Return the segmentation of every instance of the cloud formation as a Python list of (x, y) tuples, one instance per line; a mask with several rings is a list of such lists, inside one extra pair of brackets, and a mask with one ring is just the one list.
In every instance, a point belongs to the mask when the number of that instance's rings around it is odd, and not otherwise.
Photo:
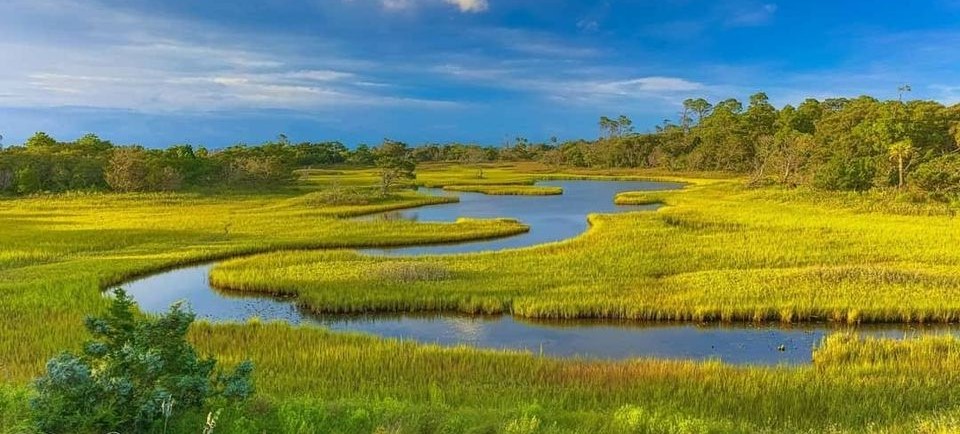
[(443, 0), (446, 2), (458, 6), (461, 12), (472, 12), (474, 13), (486, 11), (489, 7), (488, 0)]
[[(416, 7), (431, 3), (438, 4), (447, 4), (455, 6), (463, 13), (476, 13), (483, 12), (489, 9), (489, 5), (488, 0), (378, 0), (383, 8), (388, 11), (401, 11), (410, 10)], [(355, 1), (353, 0), (343, 0), (348, 3)]]
[[(60, 0), (25, 1), (13, 0), (5, 6), (0, 6), (0, 27), (9, 30), (0, 45), (0, 89), (4, 89), (0, 102), (4, 106), (35, 107), (72, 106), (131, 110), (156, 113), (183, 110), (208, 111), (243, 109), (291, 109), (314, 110), (355, 106), (450, 106), (449, 102), (407, 96), (379, 83), (369, 72), (377, 67), (377, 63), (342, 56), (311, 40), (264, 35), (248, 36), (201, 22), (147, 15), (109, 7), (94, 1)], [(94, 30), (75, 34), (68, 28), (61, 34), (46, 29), (41, 37), (28, 28), (20, 27), (15, 22), (73, 22)], [(299, 51), (288, 47), (309, 47), (309, 51)]]

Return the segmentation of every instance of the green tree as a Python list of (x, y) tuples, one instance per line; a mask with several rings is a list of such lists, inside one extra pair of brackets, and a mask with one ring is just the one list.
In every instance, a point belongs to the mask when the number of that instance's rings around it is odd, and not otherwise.
[(165, 315), (155, 319), (137, 316), (135, 302), (121, 290), (117, 290), (106, 317), (86, 319), (86, 327), (93, 337), (80, 355), (64, 353), (50, 360), (46, 367), (46, 374), (35, 381), (36, 395), (31, 404), (39, 430), (49, 433), (103, 432), (150, 432), (162, 427), (173, 414), (198, 411), (215, 399), (218, 405), (228, 405), (248, 399), (254, 392), (251, 376), (253, 365), (244, 361), (231, 373), (216, 369), (216, 361), (211, 358), (201, 358), (185, 337), (195, 317), (175, 303)]
[(33, 165), (28, 165), (17, 170), (16, 169), (14, 182), (18, 194), (29, 194), (39, 192), (42, 188), (40, 176), (37, 169)]
[(349, 156), (347, 160), (349, 162), (356, 165), (368, 166), (376, 163), (376, 157), (367, 144), (359, 144)]
[(84, 152), (89, 153), (98, 153), (107, 151), (113, 147), (111, 142), (100, 139), (97, 135), (90, 133), (91, 134), (86, 134), (75, 141), (74, 146)]
[(40, 149), (53, 147), (57, 145), (57, 141), (50, 136), (44, 132), (38, 132), (26, 140), (24, 144), (26, 148), (31, 149)]
[(778, 118), (778, 111), (769, 101), (768, 96), (762, 92), (758, 92), (750, 97), (750, 101), (746, 113), (746, 119), (747, 127), (753, 140), (757, 140), (761, 137), (774, 135), (776, 129), (776, 125)]
[(954, 195), (960, 192), (960, 154), (954, 153), (928, 161), (919, 165), (911, 172), (909, 177), (913, 185), (925, 191), (933, 193), (940, 196), (947, 195)]
[(381, 191), (384, 196), (401, 180), (410, 180), (415, 179), (415, 175), (416, 163), (409, 147), (404, 143), (387, 139), (375, 152), (377, 165), (380, 169), (381, 177)]
[(707, 116), (713, 107), (705, 98), (697, 98), (695, 99), (688, 99), (683, 102), (684, 107), (688, 109), (691, 112), (697, 114), (696, 123), (699, 124), (705, 116)]

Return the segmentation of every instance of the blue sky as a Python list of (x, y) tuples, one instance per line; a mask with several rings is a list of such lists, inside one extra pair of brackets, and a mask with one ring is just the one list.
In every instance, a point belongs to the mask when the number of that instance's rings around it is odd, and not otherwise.
[(598, 116), (625, 114), (633, 118), (639, 130), (649, 130), (666, 118), (676, 119), (683, 98), (702, 96), (712, 100), (746, 96), (763, 89), (777, 105), (800, 102), (807, 97), (855, 96), (865, 94), (895, 99), (899, 84), (912, 84), (911, 98), (934, 99), (951, 105), (960, 99), (960, 0), (900, 1), (709, 1), (687, 0), (631, 1), (492, 0), (166, 0), (3, 0), (0, 4), (0, 131), (6, 144), (19, 143), (38, 129), (68, 140), (91, 131), (116, 142), (160, 146), (184, 142), (217, 147), (239, 142), (258, 143), (285, 132), (294, 141), (336, 139), (348, 144), (375, 143), (387, 137), (412, 143), (457, 141), (499, 144), (520, 135), (532, 139), (596, 137)]

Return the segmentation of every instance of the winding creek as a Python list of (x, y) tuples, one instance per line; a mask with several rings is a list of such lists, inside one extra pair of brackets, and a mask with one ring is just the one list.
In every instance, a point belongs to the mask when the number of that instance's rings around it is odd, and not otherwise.
[[(649, 357), (703, 360), (716, 359), (735, 364), (801, 364), (810, 362), (813, 348), (828, 334), (845, 328), (827, 323), (787, 327), (775, 325), (701, 325), (685, 323), (658, 324), (616, 321), (534, 321), (504, 316), (425, 315), (317, 316), (297, 307), (295, 300), (221, 292), (211, 287), (207, 278), (214, 263), (173, 270), (138, 279), (122, 285), (146, 312), (163, 313), (174, 301), (185, 300), (201, 320), (242, 322), (255, 318), (265, 321), (282, 321), (298, 325), (322, 326), (336, 331), (368, 333), (384, 337), (447, 345), (468, 345), (483, 348), (524, 350), (549, 356), (618, 359)], [(587, 214), (655, 210), (657, 205), (620, 207), (613, 204), (615, 193), (627, 191), (677, 189), (682, 185), (673, 183), (629, 181), (550, 181), (537, 184), (564, 188), (561, 196), (490, 196), (473, 193), (456, 193), (461, 202), (365, 216), (359, 219), (403, 219), (423, 221), (453, 221), (460, 217), (483, 218), (513, 217), (531, 226), (530, 232), (506, 238), (445, 245), (363, 250), (365, 254), (385, 255), (453, 254), (524, 247), (571, 238), (587, 230)], [(946, 326), (886, 325), (855, 328), (858, 334), (899, 338), (922, 334), (959, 333), (960, 328)], [(429, 194), (451, 194), (438, 189), (422, 189)]]

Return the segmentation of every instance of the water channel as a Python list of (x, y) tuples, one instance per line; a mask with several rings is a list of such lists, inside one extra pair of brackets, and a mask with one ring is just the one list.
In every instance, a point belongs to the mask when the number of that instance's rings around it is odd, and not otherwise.
[[(337, 331), (366, 333), (384, 337), (447, 345), (468, 345), (482, 348), (523, 350), (550, 356), (619, 359), (646, 357), (681, 359), (717, 359), (734, 364), (809, 364), (813, 349), (826, 335), (845, 328), (829, 324), (817, 324), (789, 327), (774, 325), (704, 325), (685, 323), (644, 323), (617, 321), (532, 321), (506, 316), (422, 315), (316, 316), (298, 307), (295, 300), (221, 292), (211, 287), (207, 279), (214, 263), (171, 270), (123, 284), (145, 312), (165, 312), (174, 301), (185, 300), (201, 320), (243, 322), (256, 318), (265, 321), (282, 321), (297, 325), (321, 326)], [(563, 187), (563, 196), (491, 196), (474, 193), (457, 193), (461, 202), (365, 216), (359, 219), (402, 219), (422, 221), (454, 221), (459, 217), (482, 218), (512, 217), (532, 227), (528, 233), (505, 238), (449, 245), (363, 250), (368, 255), (391, 255), (453, 254), (524, 247), (571, 238), (587, 230), (587, 214), (655, 210), (657, 205), (616, 207), (612, 198), (621, 191), (658, 190), (683, 188), (681, 184), (631, 181), (550, 181), (537, 184)], [(858, 334), (899, 338), (932, 333), (956, 333), (959, 329), (951, 327), (923, 327), (911, 325), (886, 325), (854, 328)], [(427, 194), (451, 194), (437, 189), (423, 189)]]

